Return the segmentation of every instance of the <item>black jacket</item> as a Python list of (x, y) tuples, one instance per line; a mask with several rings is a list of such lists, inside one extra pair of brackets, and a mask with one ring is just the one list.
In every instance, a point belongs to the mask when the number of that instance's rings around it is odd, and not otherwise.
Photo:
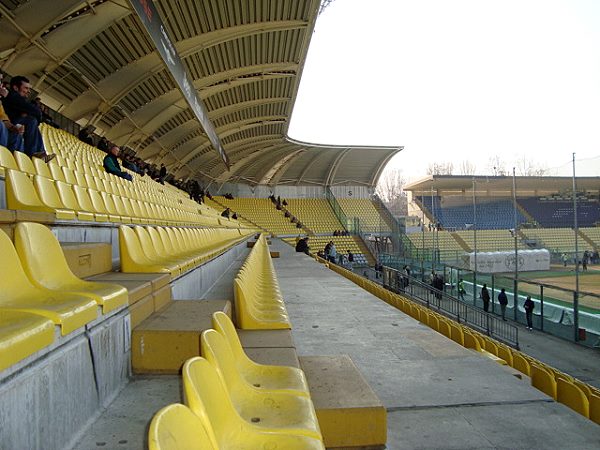
[(37, 119), (40, 124), (42, 120), (42, 114), (37, 106), (29, 102), (23, 97), (13, 90), (10, 90), (8, 95), (3, 100), (3, 104), (5, 111), (12, 123), (24, 115), (33, 117)]

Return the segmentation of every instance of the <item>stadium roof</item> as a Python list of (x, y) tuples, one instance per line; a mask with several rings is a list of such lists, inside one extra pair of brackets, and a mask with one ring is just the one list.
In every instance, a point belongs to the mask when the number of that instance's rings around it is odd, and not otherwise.
[[(404, 189), (411, 192), (415, 195), (430, 195), (433, 190), (438, 195), (471, 195), (473, 187), (473, 180), (475, 180), (477, 193), (486, 192), (490, 195), (512, 195), (513, 181), (513, 176), (470, 176), (431, 175), (406, 185)], [(572, 177), (544, 176), (515, 176), (517, 195), (525, 195), (540, 196), (554, 193), (572, 191), (573, 185)], [(576, 177), (577, 191), (600, 192), (600, 177)]]
[[(153, 162), (164, 162), (177, 177), (193, 177), (220, 182), (237, 181), (252, 184), (287, 183), (329, 185), (350, 183), (374, 186), (386, 162), (402, 147), (324, 146), (298, 142), (287, 137), (290, 118), (320, 4), (319, 0), (155, 0), (155, 5), (178, 54), (208, 112), (208, 116), (230, 161), (229, 172), (164, 62), (140, 19), (127, 0), (60, 0), (0, 0), (0, 63), (7, 74), (28, 76), (44, 102), (65, 116), (83, 125), (91, 124), (111, 141), (134, 148), (141, 157)], [(146, 7), (152, 0), (137, 0)]]

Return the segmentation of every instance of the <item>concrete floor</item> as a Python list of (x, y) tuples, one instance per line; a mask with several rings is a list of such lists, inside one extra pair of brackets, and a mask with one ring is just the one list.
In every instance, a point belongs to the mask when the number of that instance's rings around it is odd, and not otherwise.
[[(399, 311), (304, 255), (295, 253), (290, 246), (274, 239), (271, 249), (281, 251), (281, 258), (273, 260), (293, 326), (293, 335), (299, 356), (349, 354), (388, 410), (388, 449), (503, 449), (507, 448), (548, 449), (585, 449), (600, 448), (600, 427), (531, 387), (527, 379), (517, 379), (518, 373), (456, 344)], [(181, 401), (181, 382), (178, 376), (136, 377), (85, 434), (75, 449), (138, 449), (146, 447), (147, 428), (153, 414), (167, 404)], [(545, 335), (533, 333), (522, 340), (524, 349), (537, 357), (558, 367), (571, 366), (590, 380), (599, 381), (599, 365), (594, 365), (595, 353), (580, 352), (574, 345), (564, 341), (556, 343)], [(206, 297), (215, 299), (232, 298), (231, 281), (242, 262), (241, 257), (226, 271)], [(552, 347), (545, 359), (543, 347)]]

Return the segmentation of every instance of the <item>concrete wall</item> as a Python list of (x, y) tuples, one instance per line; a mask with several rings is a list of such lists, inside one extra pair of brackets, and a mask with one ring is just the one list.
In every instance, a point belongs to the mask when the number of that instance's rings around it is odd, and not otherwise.
[(48, 450), (69, 448), (83, 429), (97, 417), (126, 384), (130, 371), (130, 344), (129, 315), (125, 309), (108, 318), (76, 331), (65, 337), (59, 337), (56, 343), (15, 366), (0, 373), (0, 449), (32, 449)]
[(185, 300), (202, 299), (205, 295), (240, 255), (249, 253), (249, 249), (246, 246), (247, 239), (243, 241), (223, 254), (189, 272), (171, 283), (173, 300)]

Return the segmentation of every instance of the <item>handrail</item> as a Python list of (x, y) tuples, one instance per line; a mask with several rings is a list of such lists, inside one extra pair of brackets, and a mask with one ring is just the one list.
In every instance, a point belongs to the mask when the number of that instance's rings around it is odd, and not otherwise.
[(443, 312), (448, 316), (459, 323), (463, 323), (487, 335), (514, 347), (519, 349), (518, 331), (517, 327), (493, 315), (460, 301), (454, 297), (398, 270), (387, 266), (383, 266), (383, 286), (392, 291), (410, 296), (414, 300), (424, 305), (428, 308)]
[(349, 231), (353, 234), (357, 234), (353, 231), (355, 230), (350, 230), (348, 224), (348, 218), (342, 209), (341, 206), (328, 186), (326, 186), (325, 189), (326, 197), (334, 213), (344, 228)]

